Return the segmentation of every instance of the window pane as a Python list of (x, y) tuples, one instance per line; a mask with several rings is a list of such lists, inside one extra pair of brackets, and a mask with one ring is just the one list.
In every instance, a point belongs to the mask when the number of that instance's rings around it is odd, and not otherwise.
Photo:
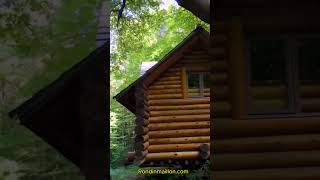
[(266, 39), (255, 39), (250, 41), (250, 51), (251, 81), (251, 112), (256, 113), (264, 113), (279, 112), (288, 109), (288, 90), (286, 80), (286, 48), (284, 40), (278, 39), (264, 38)]
[(302, 82), (319, 81), (320, 79), (320, 48), (319, 43), (320, 38), (310, 38), (306, 39), (300, 39), (298, 43), (299, 45), (299, 61), (300, 79)]
[(200, 96), (200, 84), (199, 80), (200, 78), (200, 74), (196, 73), (189, 73), (188, 76), (188, 93), (189, 97), (193, 97)]
[(286, 76), (285, 71), (285, 50), (284, 41), (282, 40), (262, 39), (257, 40), (252, 40), (251, 43), (251, 84), (278, 84), (285, 83)]
[(210, 74), (208, 73), (204, 73), (204, 78), (203, 76), (204, 84), (204, 88), (206, 89), (210, 88)]
[(298, 52), (299, 70), (300, 92), (300, 96), (301, 112), (320, 112), (320, 47), (319, 42), (320, 38), (305, 38), (298, 40)]

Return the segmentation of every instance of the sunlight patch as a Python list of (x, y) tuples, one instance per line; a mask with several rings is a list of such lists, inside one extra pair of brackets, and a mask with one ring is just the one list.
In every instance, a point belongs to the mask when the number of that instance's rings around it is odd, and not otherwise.
[(176, 8), (178, 8), (179, 7), (176, 1), (174, 0), (161, 0), (160, 7), (162, 9), (168, 10), (169, 7), (172, 6)]

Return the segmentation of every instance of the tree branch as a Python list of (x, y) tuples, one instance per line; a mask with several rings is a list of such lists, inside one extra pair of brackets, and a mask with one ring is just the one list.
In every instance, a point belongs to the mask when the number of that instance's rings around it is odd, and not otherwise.
[(121, 7), (118, 12), (118, 16), (117, 25), (118, 26), (120, 20), (123, 14), (124, 9), (126, 6), (126, 0), (123, 0)]

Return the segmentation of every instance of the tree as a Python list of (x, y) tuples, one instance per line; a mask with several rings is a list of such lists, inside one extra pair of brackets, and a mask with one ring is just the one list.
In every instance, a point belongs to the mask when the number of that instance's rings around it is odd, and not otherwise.
[[(203, 21), (207, 23), (211, 23), (209, 22), (210, 18), (210, 0), (175, 0), (180, 6), (188, 10)], [(126, 6), (126, 0), (123, 0), (121, 7), (118, 11), (118, 23), (122, 15), (123, 11)]]

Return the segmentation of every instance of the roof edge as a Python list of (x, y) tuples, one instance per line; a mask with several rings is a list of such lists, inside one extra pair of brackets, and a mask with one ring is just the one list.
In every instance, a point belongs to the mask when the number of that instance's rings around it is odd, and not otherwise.
[[(11, 119), (17, 117), (22, 121), (21, 117), (26, 116), (26, 112), (30, 112), (28, 113), (30, 115), (36, 111), (39, 110), (40, 106), (46, 103), (47, 102), (43, 102), (39, 99), (46, 98), (47, 98), (51, 99), (52, 97), (48, 97), (45, 93), (50, 90), (51, 87), (56, 86), (63, 86), (64, 83), (60, 83), (61, 80), (65, 80), (70, 78), (71, 75), (79, 70), (79, 67), (86, 63), (89, 60), (96, 57), (101, 54), (104, 50), (109, 48), (108, 47), (109, 43), (107, 42), (101, 46), (96, 48), (96, 49), (91, 52), (79, 62), (75, 64), (68, 70), (64, 72), (60, 75), (53, 81), (49, 84), (47, 85), (43, 88), (39, 90), (31, 97), (15, 108), (9, 112), (8, 111), (8, 115)], [(52, 96), (56, 93), (51, 92), (48, 93)], [(35, 110), (31, 110), (29, 111), (26, 109), (30, 109), (30, 108)], [(31, 102), (34, 101), (36, 102)]]

